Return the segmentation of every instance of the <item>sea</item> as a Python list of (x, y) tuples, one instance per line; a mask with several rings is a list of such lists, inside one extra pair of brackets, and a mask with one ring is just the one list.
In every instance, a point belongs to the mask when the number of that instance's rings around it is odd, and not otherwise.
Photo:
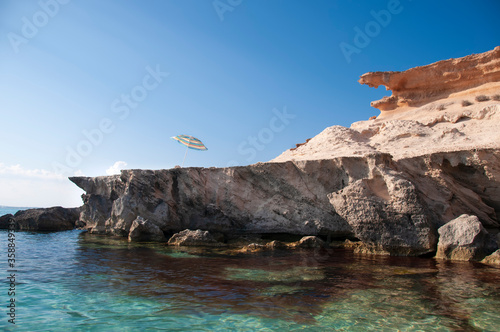
[[(0, 330), (5, 331), (383, 331), (500, 331), (500, 268), (476, 263), (448, 262), (427, 258), (363, 255), (344, 249), (279, 250), (245, 254), (225, 248), (175, 248), (158, 243), (129, 243), (126, 239), (94, 235), (79, 230), (45, 233), (11, 232), (0, 230), (0, 304)], [(9, 250), (15, 254), (14, 261), (8, 261)], [(1, 208), (0, 214), (13, 213)]]

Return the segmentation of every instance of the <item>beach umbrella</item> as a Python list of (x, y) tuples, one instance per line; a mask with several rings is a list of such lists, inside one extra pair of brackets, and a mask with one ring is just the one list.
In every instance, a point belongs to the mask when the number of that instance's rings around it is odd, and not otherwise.
[(184, 158), (182, 165), (183, 167), (187, 154), (187, 152), (189, 148), (191, 149), (203, 151), (207, 150), (206, 146), (197, 138), (187, 135), (178, 135), (171, 138), (177, 141), (177, 142), (186, 146), (186, 150)]

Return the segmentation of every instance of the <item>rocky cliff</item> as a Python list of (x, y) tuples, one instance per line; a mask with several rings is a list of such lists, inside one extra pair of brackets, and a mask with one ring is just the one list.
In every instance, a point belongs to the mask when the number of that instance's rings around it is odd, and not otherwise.
[[(420, 255), (436, 253), (439, 239), (438, 229), (462, 214), (476, 216), (491, 240), (499, 228), (500, 212), (500, 66), (499, 61), (500, 49), (459, 59), (448, 60), (402, 72), (372, 73), (363, 75), (360, 81), (373, 86), (384, 85), (394, 91), (390, 104), (376, 103), (383, 112), (377, 119), (355, 123), (349, 128), (337, 126), (331, 127), (296, 148), (289, 150), (270, 162), (232, 168), (181, 168), (165, 170), (123, 170), (120, 175), (103, 177), (75, 177), (69, 178), (86, 192), (80, 217), (91, 232), (136, 237), (139, 226), (159, 238), (187, 229), (200, 229), (228, 236), (239, 234), (277, 234), (316, 235), (324, 238), (359, 239), (358, 251), (401, 255)], [(490, 240), (484, 256), (496, 249)]]

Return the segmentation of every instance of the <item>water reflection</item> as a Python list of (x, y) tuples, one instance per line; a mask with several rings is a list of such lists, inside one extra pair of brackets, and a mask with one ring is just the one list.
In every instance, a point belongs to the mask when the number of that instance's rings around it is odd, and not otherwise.
[(98, 239), (86, 235), (80, 241), (79, 269), (89, 276), (102, 278), (88, 287), (121, 290), (131, 295), (152, 298), (169, 303), (165, 313), (190, 314), (194, 311), (217, 315), (226, 312), (305, 323), (314, 326), (332, 325), (355, 328), (367, 328), (372, 324), (400, 329), (416, 329), (428, 326), (439, 326), (444, 330), (466, 330), (483, 329), (500, 324), (499, 300), (500, 269), (479, 264), (439, 262), (432, 259), (361, 255), (344, 250), (328, 250), (278, 251), (253, 254), (227, 255), (223, 250), (177, 249), (158, 244), (146, 246), (126, 243), (122, 240)]
[[(24, 330), (37, 330), (41, 325), (46, 330), (112, 330), (156, 328), (162, 326), (172, 330), (283, 330), (304, 329), (310, 331), (340, 330), (351, 331), (379, 330), (496, 331), (500, 325), (500, 269), (482, 264), (454, 263), (418, 258), (360, 255), (347, 250), (320, 249), (265, 252), (235, 255), (222, 249), (174, 248), (155, 243), (145, 244), (130, 243), (121, 238), (112, 238), (74, 232), (47, 234), (18, 233), (19, 262), (19, 318)], [(4, 240), (6, 233), (0, 233), (0, 239)], [(5, 262), (0, 262), (0, 268), (5, 269)]]

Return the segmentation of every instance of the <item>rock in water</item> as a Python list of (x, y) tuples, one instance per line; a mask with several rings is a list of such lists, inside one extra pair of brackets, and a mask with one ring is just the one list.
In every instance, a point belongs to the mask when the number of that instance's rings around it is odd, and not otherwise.
[(481, 262), (485, 264), (496, 265), (500, 265), (500, 249), (498, 250), (497, 250), (493, 253), (490, 255), (485, 257)]
[[(52, 208), (43, 208), (31, 209), (19, 211), (13, 216), (17, 230), (30, 231), (55, 231), (70, 230), (75, 228), (79, 220), (80, 212), (80, 208), (50, 207)], [(0, 221), (0, 228), (8, 228), (8, 215), (1, 218)]]
[(155, 224), (141, 217), (137, 217), (132, 223), (128, 237), (128, 241), (147, 242), (151, 241), (156, 242), (162, 242), (167, 241), (163, 233), (159, 227)]
[(462, 215), (439, 228), (439, 236), (438, 248), (436, 258), (441, 259), (460, 260), (465, 261), (480, 260), (494, 251), (499, 248), (491, 235), (486, 230), (482, 225), (476, 216)]
[(169, 239), (168, 243), (169, 245), (184, 246), (206, 246), (217, 247), (224, 246), (224, 243), (217, 241), (208, 231), (196, 230), (191, 230), (187, 229), (175, 234)]
[(327, 246), (325, 242), (321, 239), (315, 236), (305, 236), (298, 241), (297, 247), (302, 248), (320, 248), (325, 247)]

